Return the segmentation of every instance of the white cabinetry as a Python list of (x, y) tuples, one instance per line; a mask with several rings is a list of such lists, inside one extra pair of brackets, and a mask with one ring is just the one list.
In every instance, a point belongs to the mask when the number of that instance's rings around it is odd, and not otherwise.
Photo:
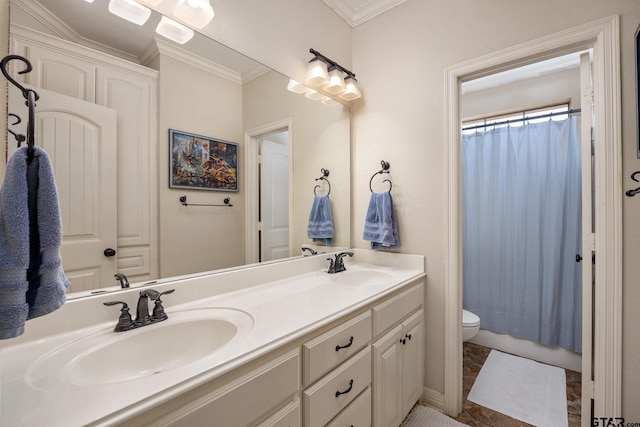
[[(69, 42), (16, 26), (11, 26), (11, 53), (24, 56), (32, 63), (34, 70), (22, 77), (27, 84), (114, 109), (117, 113), (117, 173), (113, 179), (117, 180), (117, 255), (118, 271), (127, 275), (132, 282), (157, 277), (157, 197), (156, 193), (157, 179), (157, 71)], [(112, 286), (116, 284), (115, 280), (101, 285)]]
[(373, 352), (373, 427), (398, 427), (409, 411), (421, 396), (423, 387), (423, 312), (421, 308), (423, 299), (423, 286), (416, 286), (374, 307), (374, 330), (380, 333), (387, 331), (372, 344)]
[(126, 422), (124, 426), (170, 426), (174, 427), (211, 426), (278, 426), (295, 427), (300, 425), (300, 417), (299, 400), (295, 397), (300, 387), (300, 376), (299, 352), (297, 348), (278, 356), (267, 356), (245, 368), (236, 371), (237, 376), (232, 374), (206, 384), (159, 406), (152, 410)]

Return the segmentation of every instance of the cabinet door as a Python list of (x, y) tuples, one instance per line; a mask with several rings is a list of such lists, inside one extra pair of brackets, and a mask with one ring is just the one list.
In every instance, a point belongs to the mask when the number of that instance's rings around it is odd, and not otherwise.
[(301, 419), (300, 402), (296, 399), (290, 403), (273, 415), (258, 425), (257, 427), (301, 427)]
[(402, 327), (403, 331), (402, 360), (402, 393), (403, 407), (402, 418), (404, 418), (422, 394), (423, 390), (423, 355), (424, 351), (423, 336), (423, 310), (420, 310), (403, 322)]
[(403, 332), (402, 325), (398, 325), (373, 344), (373, 415), (373, 427), (398, 427), (403, 419), (401, 398), (402, 388), (402, 342)]

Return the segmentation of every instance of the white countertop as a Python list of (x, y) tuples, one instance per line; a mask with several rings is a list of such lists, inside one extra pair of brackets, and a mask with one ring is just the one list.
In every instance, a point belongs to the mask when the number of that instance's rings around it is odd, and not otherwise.
[[(169, 319), (163, 322), (119, 334), (127, 334), (147, 328), (162, 327), (163, 323), (171, 322), (172, 313), (189, 309), (218, 307), (243, 311), (253, 318), (253, 327), (243, 336), (209, 356), (187, 365), (130, 381), (93, 385), (35, 386), (27, 381), (27, 372), (36, 360), (56, 348), (72, 340), (95, 332), (113, 330), (119, 310), (102, 306), (102, 302), (122, 298), (113, 294), (67, 302), (78, 306), (68, 314), (96, 310), (100, 312), (99, 320), (80, 329), (69, 327), (69, 320), (51, 334), (35, 332), (14, 345), (3, 344), (0, 350), (0, 398), (1, 402), (0, 426), (13, 426), (58, 425), (62, 426), (87, 425), (113, 425), (190, 390), (313, 330), (354, 311), (424, 275), (424, 262), (421, 256), (387, 254), (401, 266), (380, 265), (379, 261), (384, 254), (368, 255), (368, 251), (357, 251), (354, 258), (376, 263), (346, 261), (347, 268), (353, 271), (373, 269), (386, 273), (386, 279), (362, 284), (335, 283), (340, 274), (328, 275), (325, 268), (318, 269), (319, 260), (292, 260), (276, 265), (278, 270), (297, 271), (304, 262), (309, 272), (249, 286), (238, 285), (229, 287), (228, 281), (240, 280), (249, 273), (233, 272), (223, 277), (200, 277), (177, 283), (169, 283), (151, 287), (158, 290), (176, 288), (176, 293), (162, 297)], [(206, 297), (199, 296), (199, 289), (216, 288), (219, 293)], [(250, 273), (269, 278), (270, 274), (266, 265)], [(188, 300), (191, 293), (196, 297), (176, 305), (174, 300)], [(135, 302), (138, 289), (127, 300)], [(227, 286), (215, 286), (216, 282), (224, 281)], [(104, 321), (103, 314), (106, 310), (110, 320)], [(184, 294), (182, 298), (171, 298), (180, 293)], [(408, 261), (399, 257), (416, 257)]]

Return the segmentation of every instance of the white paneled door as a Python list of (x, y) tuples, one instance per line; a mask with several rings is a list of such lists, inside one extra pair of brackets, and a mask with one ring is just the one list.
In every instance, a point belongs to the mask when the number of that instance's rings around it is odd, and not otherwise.
[[(42, 89), (36, 89), (40, 97), (36, 104), (35, 143), (46, 151), (51, 160), (55, 175), (63, 227), (63, 240), (61, 252), (64, 271), (71, 283), (69, 292), (76, 292), (114, 284), (114, 275), (117, 268), (117, 258), (115, 254), (117, 242), (117, 175), (116, 114), (115, 110)], [(11, 87), (9, 106), (24, 105), (21, 92)], [(23, 120), (21, 132), (25, 133), (28, 112), (25, 106), (18, 111), (9, 111), (20, 115)], [(16, 148), (15, 141), (9, 136), (9, 156)], [(14, 131), (21, 127), (11, 126)]]
[(260, 178), (261, 196), (261, 261), (266, 261), (289, 257), (289, 156), (288, 147), (282, 144), (263, 139), (261, 145), (261, 173)]

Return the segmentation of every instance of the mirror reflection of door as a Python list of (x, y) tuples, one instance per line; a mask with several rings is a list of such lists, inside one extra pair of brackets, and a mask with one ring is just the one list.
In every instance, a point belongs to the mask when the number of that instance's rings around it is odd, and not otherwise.
[(260, 229), (260, 261), (269, 261), (289, 257), (289, 160), (288, 131), (283, 131), (263, 137), (260, 143), (259, 209)]
[[(51, 161), (55, 176), (63, 228), (63, 240), (61, 250), (63, 269), (71, 284), (68, 293), (100, 288), (101, 283), (111, 283), (117, 267), (115, 256), (105, 256), (106, 248), (117, 248), (116, 157), (116, 112), (112, 109), (42, 89), (36, 88), (40, 97), (37, 102), (35, 130), (35, 144), (46, 151)], [(22, 117), (20, 132), (25, 134), (28, 115), (21, 92), (11, 85), (9, 96), (9, 106), (21, 106), (20, 111), (10, 111)], [(17, 149), (15, 140), (9, 135), (9, 156)]]

